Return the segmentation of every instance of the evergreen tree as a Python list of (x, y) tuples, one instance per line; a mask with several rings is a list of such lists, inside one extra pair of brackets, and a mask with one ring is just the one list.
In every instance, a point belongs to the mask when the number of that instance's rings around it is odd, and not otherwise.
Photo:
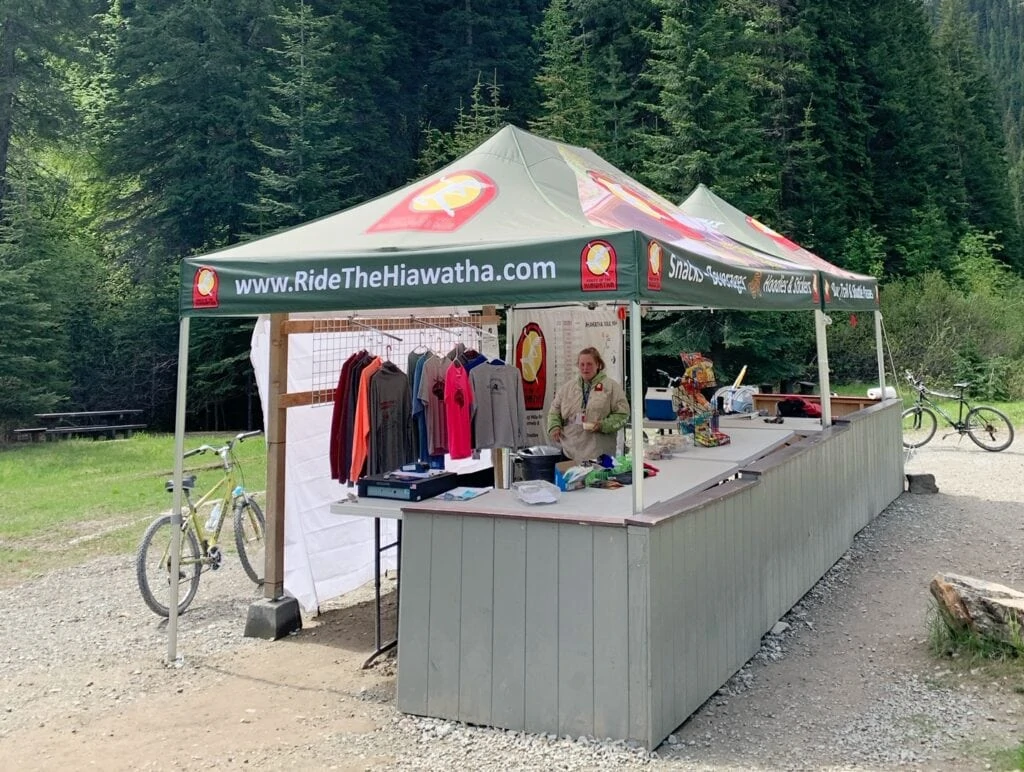
[(12, 187), (9, 177), (19, 138), (28, 141), (34, 137), (49, 141), (73, 130), (73, 104), (64, 82), (67, 62), (77, 58), (74, 33), (87, 27), (93, 3), (68, 0), (6, 0), (0, 7), (0, 218), (3, 214), (4, 201)]
[(872, 172), (869, 154), (871, 131), (866, 103), (864, 78), (859, 66), (866, 44), (863, 27), (864, 4), (853, 0), (835, 0), (825, 3), (808, 0), (794, 0), (793, 7), (794, 22), (807, 42), (805, 58), (808, 75), (797, 100), (798, 109), (791, 122), (799, 129), (792, 135), (793, 151), (782, 191), (782, 207), (793, 229), (787, 235), (826, 258), (839, 260), (843, 243), (850, 233), (869, 224), (874, 202), (870, 183)]
[[(329, 58), (328, 76), (343, 148), (340, 161), (351, 176), (336, 189), (338, 209), (382, 194), (405, 182), (413, 168), (414, 148), (417, 141), (418, 117), (412, 104), (406, 102), (396, 75), (408, 66), (410, 41), (402, 38), (396, 31), (392, 15), (407, 5), (390, 3), (386, 0), (347, 0), (343, 3), (318, 0), (324, 4), (320, 12), (330, 20), (325, 35), (335, 49), (335, 55)], [(419, 36), (425, 32), (422, 28), (412, 33)]]
[(254, 230), (258, 234), (310, 220), (340, 208), (344, 185), (350, 177), (344, 162), (344, 150), (341, 140), (344, 128), (340, 106), (328, 82), (329, 62), (338, 54), (335, 45), (325, 38), (330, 19), (318, 16), (306, 0), (298, 0), (296, 6), (284, 6), (275, 18), (282, 37), (280, 47), (273, 50), (281, 66), (269, 76), (269, 131), (265, 141), (255, 140), (256, 147), (263, 154), (263, 166), (255, 175), (258, 183), (257, 203), (249, 205), (256, 222)]
[(954, 152), (954, 167), (963, 185), (964, 197), (960, 204), (966, 220), (971, 226), (981, 231), (995, 234), (1004, 248), (1003, 257), (1018, 270), (1024, 270), (1024, 258), (1008, 183), (1009, 169), (1004, 154), (1005, 146), (992, 86), (975, 46), (974, 25), (963, 0), (942, 0), (941, 18), (936, 40), (945, 71), (944, 89), (951, 120), (948, 131)]
[(416, 126), (430, 125), (444, 131), (452, 125), (463, 95), (468, 94), (479, 77), (501, 84), (510, 121), (523, 126), (536, 111), (535, 76), (537, 69), (537, 52), (533, 32), (540, 23), (548, 0), (461, 0), (457, 3), (440, 0), (420, 0), (409, 4), (400, 4), (401, 14), (417, 19), (418, 27), (405, 26), (413, 80), (409, 90), (419, 108)]
[[(451, 130), (445, 131), (429, 126), (424, 128), (423, 150), (418, 160), (418, 167), (421, 175), (426, 175), (440, 168), (476, 147), (505, 125), (507, 109), (500, 103), (500, 87), (496, 82), (485, 86), (479, 79), (471, 91), (469, 110), (465, 109), (460, 105), (456, 122)], [(488, 95), (485, 100), (484, 90)]]
[(778, 172), (764, 139), (760, 117), (757, 113), (755, 80), (762, 76), (755, 50), (744, 34), (749, 18), (742, 2), (658, 0), (663, 12), (661, 29), (654, 33), (648, 77), (659, 87), (658, 103), (651, 107), (661, 121), (657, 131), (646, 134), (648, 153), (643, 174), (652, 187), (671, 199), (682, 200), (699, 182), (707, 185), (728, 200), (738, 200), (738, 195), (776, 180)]
[(642, 76), (650, 53), (650, 33), (657, 23), (660, 11), (652, 0), (575, 0), (568, 8), (582, 31), (591, 66), (593, 98), (598, 120), (604, 125), (599, 143), (603, 156), (612, 163), (632, 174), (642, 169), (644, 146), (635, 139), (638, 133), (651, 129), (656, 119), (647, 106), (657, 101), (657, 87)]
[(575, 29), (569, 10), (569, 0), (552, 0), (538, 33), (542, 65), (535, 80), (542, 95), (541, 116), (530, 123), (532, 129), (541, 135), (575, 145), (588, 147), (598, 152), (602, 151), (602, 122), (594, 100), (594, 87), (595, 77), (588, 48), (581, 33)]
[(21, 227), (19, 206), (8, 205), (8, 219), (15, 223), (0, 227), (0, 317), (3, 321), (4, 331), (0, 338), (0, 433), (29, 421), (34, 413), (48, 411), (58, 404), (69, 386), (62, 367), (64, 350), (55, 342), (58, 320), (53, 318), (50, 300), (47, 296), (47, 276), (53, 265), (38, 255)]
[(199, 249), (225, 245), (239, 238), (249, 217), (246, 205), (256, 202), (256, 177), (262, 165), (252, 137), (264, 114), (267, 90), (265, 58), (273, 37), (271, 0), (160, 0), (154, 3), (125, 5), (116, 19), (116, 40), (110, 56), (113, 92), (109, 110), (103, 155), (108, 173), (121, 183), (116, 217), (141, 258), (166, 262)]
[[(945, 135), (946, 110), (940, 89), (938, 62), (932, 46), (928, 21), (915, 0), (881, 0), (870, 5), (863, 17), (867, 47), (863, 60), (864, 96), (871, 128), (869, 150), (873, 207), (871, 223), (886, 235), (891, 250), (885, 267), (890, 274), (944, 267), (954, 248), (961, 214), (956, 207), (958, 183)], [(929, 252), (920, 252), (921, 245), (929, 244)]]

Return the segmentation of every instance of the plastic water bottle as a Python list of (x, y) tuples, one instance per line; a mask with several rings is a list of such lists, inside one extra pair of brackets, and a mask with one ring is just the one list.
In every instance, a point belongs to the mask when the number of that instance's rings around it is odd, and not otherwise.
[(209, 532), (214, 532), (220, 523), (222, 508), (222, 501), (216, 501), (209, 516), (209, 518), (206, 524), (206, 530)]

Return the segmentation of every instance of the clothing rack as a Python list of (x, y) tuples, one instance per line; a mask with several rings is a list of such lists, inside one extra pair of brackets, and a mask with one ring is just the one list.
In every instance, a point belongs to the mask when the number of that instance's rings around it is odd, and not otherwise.
[[(489, 336), (496, 340), (500, 339), (498, 335), (482, 327), (479, 328), (479, 333), (485, 335)], [(454, 321), (459, 324), (463, 324), (462, 320), (467, 317), (460, 317), (452, 315), (449, 315), (449, 319)]]
[[(486, 327), (496, 327), (501, 320), (493, 306), (483, 308), (483, 313), (463, 316), (448, 315), (424, 316), (409, 315), (390, 317), (360, 317), (351, 314), (334, 318), (289, 318), (282, 323), (282, 333), (286, 336), (301, 334), (313, 334), (310, 390), (291, 392), (281, 395), (281, 407), (287, 408), (305, 405), (333, 405), (338, 375), (346, 358), (359, 349), (377, 349), (383, 356), (386, 341), (390, 340), (407, 345), (413, 341), (408, 334), (418, 326), (435, 328), (449, 338), (452, 347), (465, 335), (491, 336), (496, 339), (497, 335)], [(361, 333), (357, 337), (340, 333)]]
[(371, 330), (382, 336), (401, 342), (402, 338), (383, 331), (372, 325), (364, 324), (355, 320), (354, 317), (350, 319), (350, 323), (359, 327)]

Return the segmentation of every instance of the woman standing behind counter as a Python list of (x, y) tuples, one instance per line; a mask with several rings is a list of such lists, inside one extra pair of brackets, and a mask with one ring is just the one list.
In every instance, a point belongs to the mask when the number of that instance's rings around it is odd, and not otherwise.
[(567, 457), (578, 462), (596, 458), (603, 454), (615, 455), (616, 447), (616, 434), (628, 421), (630, 409), (623, 387), (604, 373), (605, 363), (597, 349), (590, 346), (579, 352), (577, 364), (580, 376), (563, 384), (557, 391), (549, 411), (547, 429), (552, 441), (559, 444)]

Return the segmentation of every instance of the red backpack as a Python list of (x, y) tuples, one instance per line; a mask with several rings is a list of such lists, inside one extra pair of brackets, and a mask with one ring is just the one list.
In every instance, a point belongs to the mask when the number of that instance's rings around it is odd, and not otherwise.
[(779, 415), (786, 417), (802, 417), (821, 418), (821, 408), (819, 404), (803, 398), (799, 396), (792, 396), (780, 401), (777, 405), (777, 411)]

